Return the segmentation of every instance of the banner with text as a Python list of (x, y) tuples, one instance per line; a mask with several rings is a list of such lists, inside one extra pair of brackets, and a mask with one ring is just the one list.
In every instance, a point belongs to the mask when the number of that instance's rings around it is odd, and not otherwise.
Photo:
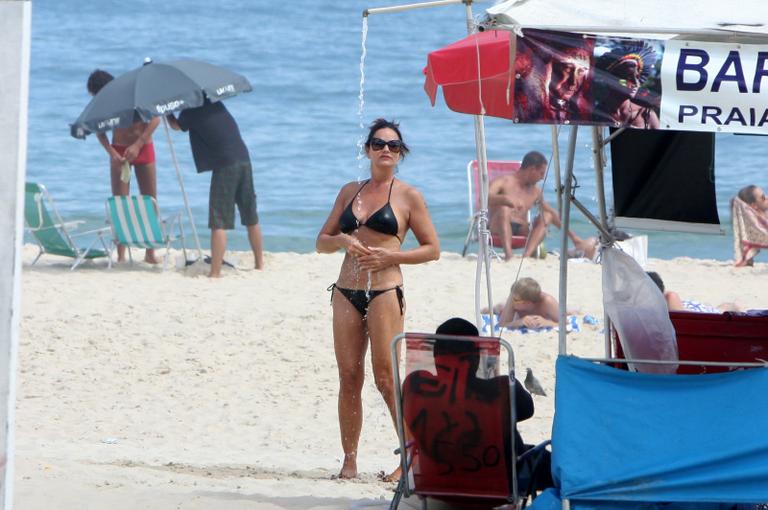
[(768, 87), (768, 45), (689, 41), (617, 38), (548, 31), (526, 30), (524, 37), (518, 37), (514, 66), (514, 121), (525, 123), (600, 124), (615, 127), (626, 126), (631, 128), (750, 133), (768, 133), (768, 93), (762, 93), (762, 87)]

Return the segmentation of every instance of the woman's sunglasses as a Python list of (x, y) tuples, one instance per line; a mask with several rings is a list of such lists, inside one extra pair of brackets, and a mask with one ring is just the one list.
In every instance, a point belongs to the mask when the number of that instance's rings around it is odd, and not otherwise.
[(370, 146), (374, 151), (378, 151), (382, 150), (386, 145), (392, 153), (398, 153), (401, 151), (403, 144), (400, 140), (395, 140), (385, 141), (381, 139), (377, 138), (373, 138), (370, 142)]

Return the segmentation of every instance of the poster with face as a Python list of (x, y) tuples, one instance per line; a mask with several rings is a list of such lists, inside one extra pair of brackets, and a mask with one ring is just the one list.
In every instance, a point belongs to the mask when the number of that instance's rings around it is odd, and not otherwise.
[(594, 101), (593, 122), (619, 127), (623, 126), (646, 129), (659, 129), (659, 111), (661, 99), (661, 82), (660, 78), (661, 62), (664, 51), (663, 42), (651, 40), (636, 40), (609, 38), (596, 38), (594, 52), (593, 95)]
[(577, 34), (532, 30), (525, 30), (525, 37), (517, 37), (517, 53), (515, 63), (515, 121), (531, 123), (566, 123), (591, 120), (591, 74), (594, 39)]

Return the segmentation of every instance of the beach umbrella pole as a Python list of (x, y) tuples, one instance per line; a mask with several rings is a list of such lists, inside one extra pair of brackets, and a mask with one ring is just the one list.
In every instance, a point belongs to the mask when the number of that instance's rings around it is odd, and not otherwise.
[(174, 146), (170, 135), (170, 131), (164, 115), (162, 118), (165, 131), (172, 158), (185, 206), (186, 211), (188, 216), (195, 243), (198, 253), (198, 261), (202, 261), (204, 257), (200, 242), (196, 228), (194, 219), (187, 195), (185, 189), (182, 176), (176, 155)]

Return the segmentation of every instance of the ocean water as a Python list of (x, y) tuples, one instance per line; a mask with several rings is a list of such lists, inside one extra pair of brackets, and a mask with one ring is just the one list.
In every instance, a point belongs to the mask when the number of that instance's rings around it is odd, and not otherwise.
[[(258, 2), (242, 0), (214, 3), (195, 0), (66, 2), (54, 0), (34, 0), (32, 16), (32, 42), (27, 179), (47, 185), (65, 219), (86, 219), (93, 227), (104, 223), (104, 201), (110, 193), (108, 159), (94, 135), (83, 141), (69, 137), (69, 126), (89, 100), (85, 87), (88, 74), (97, 67), (117, 75), (141, 65), (146, 56), (158, 61), (180, 58), (196, 58), (228, 67), (249, 77), (255, 91), (227, 100), (227, 106), (237, 119), (252, 158), (261, 221), (267, 251), (313, 252), (315, 236), (326, 218), (340, 187), (346, 182), (367, 177), (366, 160), (359, 160), (357, 143), (365, 131), (359, 126), (381, 116), (398, 120), (412, 152), (400, 166), (398, 177), (418, 187), (424, 195), (445, 251), (461, 251), (468, 224), (466, 163), (476, 157), (472, 116), (450, 112), (440, 101), (433, 108), (423, 90), (423, 70), (428, 52), (466, 36), (464, 4), (393, 14), (371, 15), (368, 26), (362, 116), (359, 101), (362, 13), (365, 8), (397, 4), (390, 0)], [(717, 202), (724, 228), (729, 233), (728, 200), (746, 183), (768, 186), (764, 165), (768, 150), (762, 137), (718, 135), (716, 155)], [(506, 120), (487, 118), (488, 159), (520, 159), (529, 149), (551, 154), (549, 126), (514, 125)], [(650, 233), (649, 252), (652, 257), (694, 256), (726, 260), (732, 257), (732, 237)], [(171, 133), (203, 248), (208, 247), (207, 212), (209, 175), (195, 173), (186, 133)], [(158, 199), (164, 214), (182, 210), (183, 203), (162, 125), (154, 135), (158, 162)], [(581, 129), (576, 158), (577, 195), (590, 209), (597, 210), (588, 129)], [(248, 249), (244, 230), (239, 226), (229, 238), (229, 249)], [(574, 230), (583, 236), (594, 232), (577, 211), (572, 212)], [(552, 176), (543, 186), (550, 203), (555, 204)], [(568, 131), (561, 132), (561, 153), (565, 153)], [(483, 2), (474, 4), (476, 16), (491, 3)], [(547, 245), (555, 248), (559, 241), (552, 232)]]

